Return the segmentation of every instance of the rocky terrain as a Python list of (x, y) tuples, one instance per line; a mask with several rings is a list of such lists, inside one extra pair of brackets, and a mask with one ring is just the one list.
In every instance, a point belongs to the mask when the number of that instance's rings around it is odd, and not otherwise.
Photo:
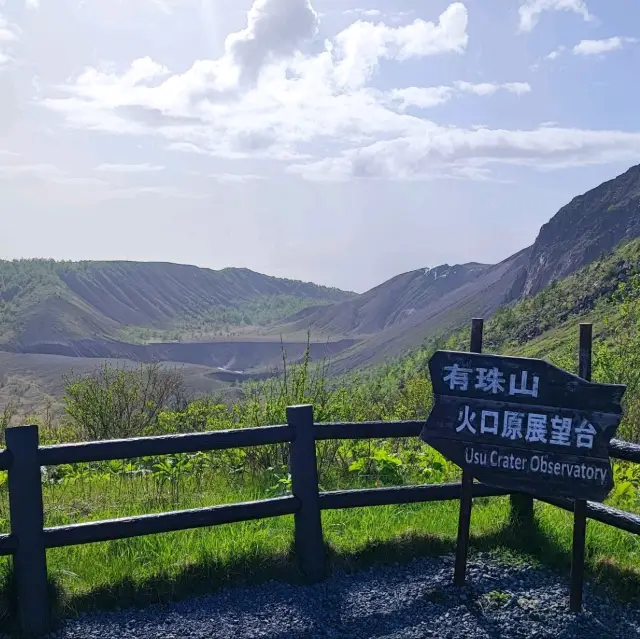
[(354, 574), (337, 574), (317, 585), (293, 587), (283, 583), (273, 582), (257, 587), (227, 589), (218, 594), (189, 599), (165, 606), (151, 606), (144, 609), (82, 615), (62, 626), (50, 639), (126, 638), (135, 639), (213, 639), (266, 637), (288, 639), (307, 637), (348, 638), (423, 639), (429, 637), (440, 639), (534, 639), (629, 639), (640, 635), (640, 611), (634, 606), (627, 606), (587, 589), (583, 614), (576, 615), (568, 612), (568, 580), (557, 573), (523, 564), (513, 565), (481, 555), (469, 562), (467, 587), (457, 588), (452, 585), (453, 558), (419, 559), (405, 565), (377, 567)]

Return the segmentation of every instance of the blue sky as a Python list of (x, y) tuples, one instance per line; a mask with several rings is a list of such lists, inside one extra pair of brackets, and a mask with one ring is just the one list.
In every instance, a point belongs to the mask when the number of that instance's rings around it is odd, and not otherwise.
[(398, 273), (446, 262), (497, 262), (534, 241), (539, 227), (572, 197), (640, 162), (640, 2), (632, 0), (271, 0), (0, 0), (0, 258), (48, 256), (60, 259), (132, 259), (181, 262), (210, 267), (243, 266), (266, 273), (362, 291)]

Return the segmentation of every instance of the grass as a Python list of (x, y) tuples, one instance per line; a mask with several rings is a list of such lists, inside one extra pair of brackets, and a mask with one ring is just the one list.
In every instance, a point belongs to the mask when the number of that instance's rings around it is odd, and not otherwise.
[[(302, 583), (293, 552), (293, 516), (285, 516), (265, 520), (49, 550), (47, 556), (58, 616), (68, 616), (84, 611), (164, 602), (236, 584), (256, 583), (274, 578), (293, 583)], [(327, 511), (322, 516), (330, 570), (354, 571), (377, 563), (402, 563), (417, 557), (454, 552), (457, 527), (458, 501)], [(127, 480), (115, 482), (81, 481), (65, 486), (45, 487), (46, 525), (93, 520), (253, 499), (272, 494), (264, 485), (235, 484), (221, 478), (197, 492), (189, 480), (181, 494), (155, 493)], [(530, 561), (555, 568), (568, 577), (572, 531), (571, 514), (536, 502), (536, 525), (525, 529), (511, 520), (508, 498), (477, 498), (472, 516), (472, 552), (491, 552), (504, 561)], [(628, 601), (640, 598), (640, 540), (635, 536), (595, 522), (588, 523), (587, 566), (591, 579)], [(6, 558), (0, 563), (5, 583), (0, 594), (0, 609), (12, 610), (9, 563)]]

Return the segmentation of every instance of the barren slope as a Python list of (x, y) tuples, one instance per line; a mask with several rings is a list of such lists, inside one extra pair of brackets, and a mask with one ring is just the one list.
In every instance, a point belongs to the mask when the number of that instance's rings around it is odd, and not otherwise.
[(412, 314), (401, 322), (393, 325), (381, 332), (364, 338), (358, 343), (334, 358), (332, 368), (333, 372), (343, 372), (360, 366), (376, 364), (402, 353), (421, 344), (426, 339), (447, 335), (476, 316), (489, 317), (502, 305), (517, 298), (525, 278), (530, 249), (525, 249), (497, 265), (485, 269), (478, 276), (456, 288), (432, 300), (419, 311)]
[(324, 306), (310, 307), (299, 312), (274, 330), (289, 332), (311, 329), (313, 333), (356, 336), (377, 333), (404, 322), (413, 316), (420, 316), (423, 310), (430, 308), (446, 295), (475, 280), (493, 267), (485, 265), (473, 263), (469, 264), (450, 266), (445, 264), (432, 269), (422, 269), (399, 275), (351, 300)]

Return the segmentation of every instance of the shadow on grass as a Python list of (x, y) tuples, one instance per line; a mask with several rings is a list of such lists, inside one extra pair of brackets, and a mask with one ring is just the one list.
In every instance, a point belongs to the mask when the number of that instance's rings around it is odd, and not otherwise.
[[(14, 637), (20, 636), (19, 630), (17, 626), (17, 605), (16, 590), (14, 586), (14, 574), (11, 563), (7, 561), (7, 563), (0, 572), (0, 630), (4, 632), (11, 632)], [(49, 599), (51, 606), (52, 617), (55, 618), (61, 617), (65, 612), (63, 608), (61, 599), (62, 591), (55, 579), (49, 577), (48, 581)]]
[[(256, 553), (240, 555), (231, 562), (207, 561), (187, 567), (177, 574), (162, 573), (145, 580), (126, 579), (79, 595), (65, 596), (55, 579), (50, 583), (55, 617), (59, 619), (90, 610), (110, 610), (133, 606), (167, 603), (184, 597), (211, 593), (223, 587), (258, 584), (271, 580), (276, 580), (294, 584), (304, 584), (304, 578), (298, 569), (292, 545), (287, 553), (266, 555)], [(570, 553), (543, 532), (535, 520), (525, 525), (516, 520), (510, 520), (494, 533), (471, 536), (471, 552), (490, 552), (502, 560), (509, 561), (527, 560), (563, 572), (568, 580), (571, 560)], [(398, 563), (406, 563), (417, 557), (437, 556), (455, 552), (455, 540), (432, 535), (413, 534), (396, 536), (390, 540), (370, 543), (355, 551), (339, 551), (327, 543), (327, 566), (329, 574), (336, 571), (352, 572), (374, 565)], [(640, 573), (617, 565), (615, 560), (592, 562), (587, 561), (587, 571), (593, 585), (602, 587), (622, 600), (630, 601), (640, 597)], [(6, 571), (0, 583), (0, 625), (14, 624), (16, 608), (10, 571)], [(2, 610), (8, 611), (3, 619)]]

